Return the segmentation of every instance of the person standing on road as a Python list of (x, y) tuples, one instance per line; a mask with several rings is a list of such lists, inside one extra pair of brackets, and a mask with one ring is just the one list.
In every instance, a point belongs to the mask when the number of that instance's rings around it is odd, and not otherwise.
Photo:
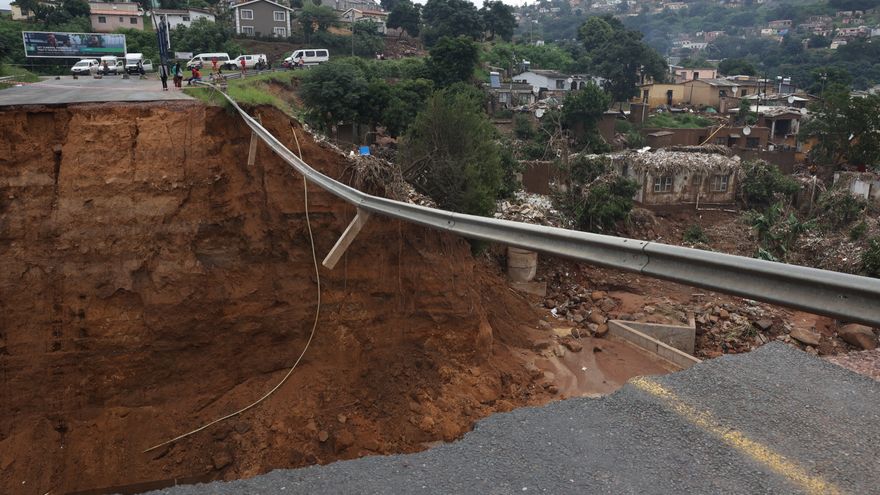
[(240, 65), (241, 65), (241, 74), (243, 78), (246, 76), (246, 61), (244, 57), (242, 57)]
[(173, 80), (175, 87), (180, 88), (182, 87), (182, 82), (183, 76), (181, 67), (178, 61), (172, 69), (173, 76)]
[(159, 71), (159, 75), (162, 85), (164, 91), (168, 90), (167, 84), (168, 74), (168, 69), (166, 64), (160, 62)]

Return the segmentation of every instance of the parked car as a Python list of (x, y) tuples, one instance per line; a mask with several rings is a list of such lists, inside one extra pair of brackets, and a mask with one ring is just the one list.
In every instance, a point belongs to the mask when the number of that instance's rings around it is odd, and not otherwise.
[(245, 67), (248, 69), (252, 69), (256, 67), (261, 63), (265, 66), (268, 60), (266, 54), (251, 54), (247, 55), (241, 55), (234, 59), (231, 65), (234, 65), (234, 68), (241, 69), (241, 63), (243, 59), (245, 62)]
[(124, 68), (126, 73), (131, 74), (135, 74), (139, 72), (139, 62), (145, 72), (151, 72), (153, 69), (152, 63), (150, 59), (144, 59), (142, 53), (130, 53), (125, 56)]
[(186, 68), (190, 69), (193, 67), (200, 67), (198, 68), (206, 67), (210, 68), (212, 65), (212, 59), (216, 58), (218, 62), (218, 66), (228, 69), (231, 62), (228, 53), (217, 52), (215, 53), (201, 53), (196, 55), (186, 64)]
[(90, 73), (90, 67), (97, 66), (101, 63), (96, 59), (84, 59), (79, 61), (71, 68), (71, 72), (76, 75), (86, 75)]
[[(102, 56), (100, 59), (99, 72), (105, 75), (112, 74), (116, 75), (124, 70), (124, 62), (120, 60), (115, 56)], [(106, 68), (104, 67), (106, 62)]]
[(320, 64), (329, 60), (329, 51), (326, 49), (302, 49), (295, 51), (289, 56), (284, 59), (283, 66), (287, 68), (292, 68), (300, 65), (305, 66), (311, 66)]

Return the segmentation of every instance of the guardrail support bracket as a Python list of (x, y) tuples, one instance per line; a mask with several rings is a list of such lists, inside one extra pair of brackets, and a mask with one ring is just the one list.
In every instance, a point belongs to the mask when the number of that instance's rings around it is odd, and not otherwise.
[(322, 263), (325, 267), (332, 270), (350, 245), (366, 223), (370, 216), (370, 213), (359, 208), (356, 215), (325, 258)]

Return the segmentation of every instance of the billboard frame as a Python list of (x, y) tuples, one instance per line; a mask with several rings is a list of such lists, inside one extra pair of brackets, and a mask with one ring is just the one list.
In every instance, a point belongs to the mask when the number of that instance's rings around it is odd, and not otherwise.
[[(72, 55), (67, 56), (47, 55), (28, 55), (27, 43), (25, 34), (28, 33), (55, 34), (67, 34), (90, 35), (97, 35), (101, 36), (108, 35), (122, 36), (123, 42), (122, 47), (123, 51), (122, 58), (127, 54), (127, 38), (125, 34), (119, 33), (89, 33), (75, 32), (53, 31), (21, 31), (23, 47), (26, 58), (61, 59), (76, 59), (78, 60), (90, 58), (88, 54)], [(95, 56), (91, 58), (100, 58), (100, 56)]]

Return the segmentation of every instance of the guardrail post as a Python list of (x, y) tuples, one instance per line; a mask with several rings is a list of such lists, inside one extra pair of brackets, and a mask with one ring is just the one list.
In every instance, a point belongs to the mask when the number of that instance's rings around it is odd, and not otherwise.
[[(248, 168), (252, 167), (255, 162), (257, 147), (257, 145), (260, 140), (258, 136), (255, 131), (252, 131), (248, 156), (248, 160), (247, 164)], [(261, 123), (261, 118), (257, 115), (256, 120)]]
[(370, 213), (364, 210), (358, 209), (356, 215), (325, 258), (322, 263), (325, 267), (332, 270), (370, 217)]

